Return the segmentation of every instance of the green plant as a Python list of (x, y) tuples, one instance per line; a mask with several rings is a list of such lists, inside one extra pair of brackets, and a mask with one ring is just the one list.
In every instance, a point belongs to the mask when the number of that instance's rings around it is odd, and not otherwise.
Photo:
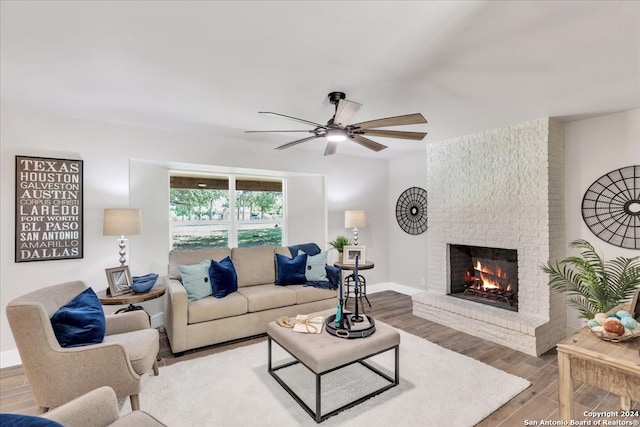
[(328, 243), (333, 247), (338, 250), (339, 253), (342, 253), (345, 246), (351, 245), (351, 240), (344, 236), (340, 235), (333, 240)]
[(568, 257), (553, 264), (549, 262), (539, 267), (551, 276), (549, 284), (551, 288), (569, 295), (568, 303), (579, 311), (582, 318), (593, 319), (596, 313), (606, 313), (622, 302), (630, 298), (640, 283), (640, 256), (631, 258), (619, 257), (606, 261), (599, 255), (591, 244), (584, 240), (575, 240), (568, 245), (572, 248), (582, 249), (580, 257), (576, 256)]

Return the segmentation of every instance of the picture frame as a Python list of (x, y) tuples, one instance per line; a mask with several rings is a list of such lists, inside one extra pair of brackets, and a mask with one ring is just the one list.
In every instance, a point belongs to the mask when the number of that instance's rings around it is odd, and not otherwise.
[(356, 256), (358, 256), (358, 264), (366, 263), (366, 247), (361, 245), (350, 245), (348, 246), (344, 246), (343, 251), (343, 264), (350, 265), (355, 265), (356, 261)]
[(83, 161), (79, 159), (66, 159), (15, 155), (15, 263), (23, 262), (74, 259), (83, 258)]
[(124, 294), (133, 292), (132, 288), (131, 290), (132, 278), (128, 266), (122, 266), (118, 267), (110, 268), (105, 269), (106, 274), (109, 287), (109, 292), (111, 296), (116, 296)]
[(640, 320), (640, 288), (638, 289), (637, 289), (631, 301), (631, 305), (630, 306), (629, 311), (634, 319), (636, 319)]

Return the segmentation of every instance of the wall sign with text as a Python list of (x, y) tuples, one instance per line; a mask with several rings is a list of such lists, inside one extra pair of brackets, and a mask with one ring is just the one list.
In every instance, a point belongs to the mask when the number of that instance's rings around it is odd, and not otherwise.
[(15, 262), (70, 259), (83, 258), (83, 161), (79, 160), (16, 156), (16, 213)]

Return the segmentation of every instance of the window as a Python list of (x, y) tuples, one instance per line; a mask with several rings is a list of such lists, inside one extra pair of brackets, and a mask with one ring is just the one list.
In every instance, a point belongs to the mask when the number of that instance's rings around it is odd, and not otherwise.
[(183, 176), (173, 173), (170, 178), (170, 214), (172, 247), (176, 249), (195, 249), (207, 247), (244, 247), (268, 244), (276, 246), (282, 245), (282, 229), (284, 225), (282, 179), (278, 178), (227, 176)]

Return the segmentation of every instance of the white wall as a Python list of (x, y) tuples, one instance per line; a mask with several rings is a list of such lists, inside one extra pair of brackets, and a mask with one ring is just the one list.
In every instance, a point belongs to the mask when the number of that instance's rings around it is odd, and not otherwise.
[[(410, 235), (403, 231), (398, 224), (395, 215), (396, 202), (401, 193), (411, 187), (418, 187), (426, 189), (427, 169), (426, 151), (421, 155), (415, 155), (394, 159), (389, 162), (389, 202), (387, 208), (389, 217), (388, 221), (390, 254), (389, 259), (390, 277), (392, 282), (420, 289), (426, 290), (427, 269), (426, 265), (428, 238), (428, 231), (418, 235)], [(427, 207), (427, 216), (430, 211)], [(429, 203), (429, 194), (427, 198)]]
[[(135, 204), (143, 205), (143, 227), (151, 220), (152, 231), (129, 239), (130, 266), (133, 276), (150, 272), (163, 273), (166, 269), (166, 258), (148, 255), (157, 243), (168, 241), (168, 222), (163, 212), (166, 200), (155, 199), (163, 196), (146, 190), (146, 176), (164, 180), (162, 169), (154, 169), (153, 165), (180, 164), (218, 165), (232, 169), (248, 168), (302, 175), (308, 173), (326, 175), (328, 222), (326, 235), (345, 234), (343, 210), (357, 208), (368, 209), (367, 228), (362, 230), (361, 241), (367, 245), (367, 254), (376, 259), (376, 268), (366, 274), (371, 283), (388, 281), (387, 189), (388, 173), (386, 161), (339, 155), (324, 157), (321, 153), (298, 148), (277, 152), (270, 145), (205, 134), (178, 133), (60, 117), (21, 109), (3, 107), (0, 113), (0, 163), (1, 169), (0, 220), (0, 306), (2, 311), (0, 325), (0, 366), (9, 366), (16, 352), (4, 310), (8, 302), (20, 295), (59, 282), (77, 279), (85, 280), (98, 291), (107, 287), (104, 270), (117, 264), (117, 242), (111, 237), (102, 235), (103, 208), (108, 207), (124, 207)], [(15, 155), (25, 155), (62, 158), (76, 158), (84, 160), (84, 259), (18, 263), (14, 263)], [(298, 243), (297, 235), (289, 235), (289, 241)], [(316, 242), (323, 248), (327, 242)]]
[[(640, 109), (566, 123), (564, 127), (565, 147), (565, 179), (566, 239), (567, 243), (577, 239), (585, 239), (592, 243), (606, 260), (620, 256), (629, 257), (640, 256), (640, 251), (621, 248), (602, 241), (592, 233), (583, 221), (581, 211), (582, 199), (586, 191), (594, 181), (609, 172), (627, 166), (640, 165)], [(567, 315), (567, 325), (575, 330), (581, 326), (576, 311), (570, 308)]]

